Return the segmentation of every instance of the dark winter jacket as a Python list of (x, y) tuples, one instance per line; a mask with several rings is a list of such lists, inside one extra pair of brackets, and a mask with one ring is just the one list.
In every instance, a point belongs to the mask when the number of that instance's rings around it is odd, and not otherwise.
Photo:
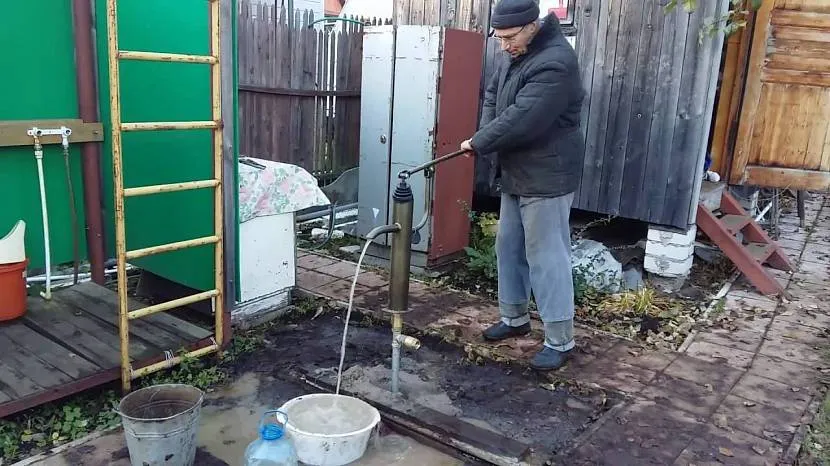
[(552, 14), (544, 19), (539, 31), (529, 45), (527, 53), (513, 60), (508, 53), (500, 53), (496, 69), (486, 89), (480, 128), (470, 142), (478, 154), (496, 154), (501, 174), (501, 189), (503, 193), (531, 197), (555, 197), (574, 192), (579, 185), (583, 163), (585, 140), (579, 128), (582, 104), (585, 96), (577, 63), (577, 55), (562, 33), (558, 19)]

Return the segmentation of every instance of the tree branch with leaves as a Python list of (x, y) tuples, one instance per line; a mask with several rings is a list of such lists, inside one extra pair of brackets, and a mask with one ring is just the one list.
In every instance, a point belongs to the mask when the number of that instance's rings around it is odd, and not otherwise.
[[(729, 0), (730, 6), (729, 11), (723, 15), (705, 23), (699, 33), (699, 42), (703, 42), (707, 37), (711, 37), (721, 33), (728, 37), (747, 26), (748, 20), (750, 13), (756, 11), (761, 7), (763, 0)], [(699, 0), (671, 0), (664, 6), (666, 13), (672, 13), (679, 5), (688, 13), (692, 13), (697, 9)]]

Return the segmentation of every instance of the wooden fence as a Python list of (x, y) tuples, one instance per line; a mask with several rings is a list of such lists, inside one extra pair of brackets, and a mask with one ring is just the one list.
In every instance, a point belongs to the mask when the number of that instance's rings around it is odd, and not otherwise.
[(362, 24), (342, 21), (330, 22), (324, 27), (319, 23), (315, 23), (311, 12), (296, 12), (291, 16), (282, 8), (253, 3), (246, 0), (239, 4), (238, 31), (240, 155), (296, 164), (323, 179), (329, 179), (359, 163), (360, 98), (362, 49)]

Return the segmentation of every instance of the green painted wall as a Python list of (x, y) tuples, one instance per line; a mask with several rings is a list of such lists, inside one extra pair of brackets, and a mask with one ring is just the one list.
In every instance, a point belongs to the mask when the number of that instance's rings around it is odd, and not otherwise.
[[(0, 46), (4, 65), (0, 77), (0, 120), (66, 119), (78, 117), (70, 2), (49, 0), (6, 1), (0, 19)], [(30, 269), (40, 269), (44, 266), (43, 236), (36, 164), (31, 147), (0, 148), (0, 198), (3, 204), (0, 208), (0, 237), (4, 236), (19, 219), (27, 222), (26, 251), (30, 261)], [(52, 263), (64, 263), (72, 261), (72, 235), (63, 157), (60, 146), (47, 145), (44, 149), (44, 167), (49, 215), (52, 256)], [(82, 194), (83, 190), (78, 147), (71, 147), (72, 174), (76, 197), (76, 207), (79, 214), (79, 237), (82, 259), (86, 259)]]
[[(209, 65), (121, 61), (121, 84), (122, 122), (211, 120)], [(209, 53), (209, 6), (205, 0), (144, 0), (119, 2), (119, 49), (205, 55)], [(206, 179), (212, 178), (212, 136), (209, 130), (125, 133), (123, 137), (124, 185), (130, 187)], [(213, 231), (213, 195), (210, 189), (127, 199), (125, 209), (127, 248), (134, 249), (211, 235)], [(177, 282), (201, 290), (213, 288), (213, 246), (205, 246), (146, 258), (134, 263), (140, 267)], [(98, 53), (102, 120), (108, 135), (110, 130), (108, 62), (106, 51), (106, 0), (96, 0)], [(105, 217), (109, 254), (114, 254), (114, 233), (111, 158), (105, 157), (103, 164), (105, 187)], [(111, 145), (106, 141), (103, 154), (111, 154)], [(236, 187), (235, 181), (227, 180), (226, 185)]]

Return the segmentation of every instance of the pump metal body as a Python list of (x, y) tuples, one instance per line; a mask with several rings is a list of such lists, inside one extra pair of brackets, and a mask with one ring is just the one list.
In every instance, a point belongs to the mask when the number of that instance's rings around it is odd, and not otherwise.
[[(403, 316), (409, 309), (409, 291), (411, 256), (411, 246), (413, 232), (413, 213), (414, 197), (408, 181), (411, 175), (420, 171), (424, 171), (428, 179), (432, 178), (433, 167), (437, 164), (466, 153), (466, 151), (458, 151), (430, 161), (412, 169), (401, 171), (398, 175), (399, 181), (392, 198), (393, 224), (373, 229), (374, 236), (385, 233), (392, 234), (391, 243), (389, 297), (389, 307), (385, 310), (391, 314), (392, 326), (392, 363), (391, 390), (393, 394), (399, 393), (400, 354), (402, 348), (417, 350), (420, 346), (420, 342), (417, 338), (403, 334)], [(423, 221), (418, 224), (423, 226)]]

